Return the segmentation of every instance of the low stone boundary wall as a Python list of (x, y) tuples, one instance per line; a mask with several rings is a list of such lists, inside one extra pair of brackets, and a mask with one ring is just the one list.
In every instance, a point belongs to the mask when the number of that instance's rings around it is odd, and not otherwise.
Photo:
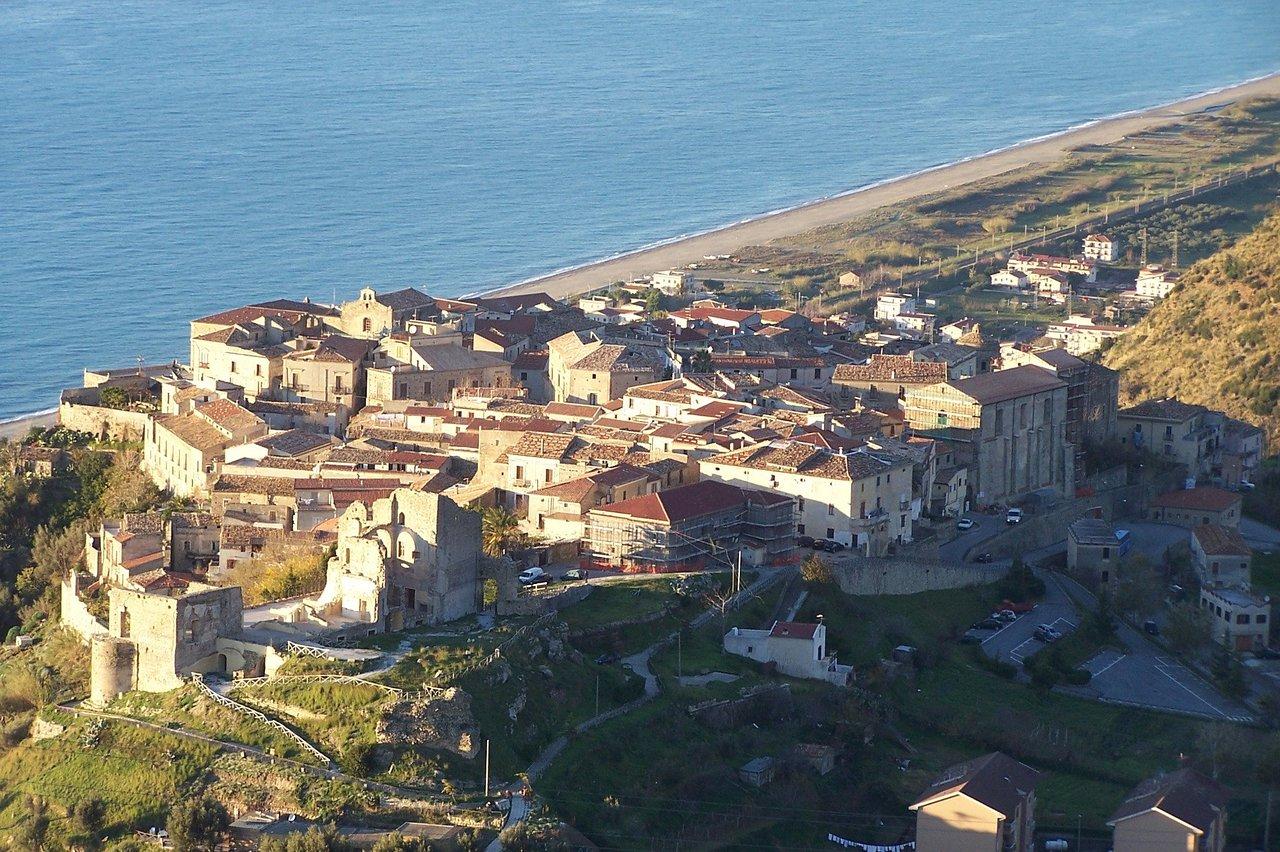
[(127, 441), (139, 441), (143, 439), (148, 416), (144, 413), (108, 408), (90, 404), (79, 404), (65, 399), (59, 404), (58, 415), (58, 423), (66, 429), (88, 433), (100, 439)]
[(873, 558), (853, 556), (834, 564), (833, 569), (842, 591), (854, 595), (905, 595), (928, 591), (953, 589), (996, 582), (1007, 573), (1008, 568), (989, 564), (959, 564), (941, 561), (892, 558)]

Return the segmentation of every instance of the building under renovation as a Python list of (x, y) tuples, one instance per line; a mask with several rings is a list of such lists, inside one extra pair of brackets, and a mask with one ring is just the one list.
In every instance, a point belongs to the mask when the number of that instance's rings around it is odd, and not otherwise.
[(640, 573), (655, 573), (694, 570), (735, 562), (740, 551), (745, 565), (775, 565), (792, 559), (795, 552), (795, 513), (793, 500), (785, 495), (740, 487), (706, 479), (693, 484), (627, 499), (589, 511), (582, 561), (587, 565), (619, 568)]

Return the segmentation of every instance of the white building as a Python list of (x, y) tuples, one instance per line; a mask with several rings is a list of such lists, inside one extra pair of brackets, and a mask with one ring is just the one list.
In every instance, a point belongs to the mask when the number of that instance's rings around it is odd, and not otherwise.
[(916, 299), (911, 295), (900, 293), (888, 293), (878, 297), (873, 319), (886, 322), (893, 321), (901, 314), (915, 312), (917, 307)]
[(1028, 277), (1023, 271), (1005, 269), (992, 274), (990, 283), (993, 287), (1017, 291), (1022, 291), (1030, 289)]
[(1096, 324), (1089, 316), (1072, 316), (1064, 322), (1049, 325), (1046, 332), (1046, 338), (1061, 342), (1069, 354), (1080, 356), (1099, 350), (1105, 341), (1119, 337), (1126, 333), (1130, 329), (1120, 326)]
[(653, 288), (669, 296), (679, 296), (693, 291), (694, 277), (691, 272), (683, 270), (667, 270), (653, 274), (650, 282)]
[(1201, 606), (1210, 617), (1213, 637), (1215, 641), (1233, 651), (1254, 651), (1266, 645), (1270, 626), (1270, 597), (1259, 596), (1240, 588), (1230, 588), (1216, 589), (1202, 586), (1201, 595)]
[(1102, 263), (1113, 263), (1119, 258), (1119, 242), (1104, 234), (1096, 233), (1086, 237), (1083, 244), (1083, 253), (1085, 257)]
[(1179, 280), (1178, 274), (1167, 270), (1162, 266), (1157, 264), (1151, 264), (1142, 268), (1138, 274), (1136, 286), (1137, 295), (1144, 298), (1156, 300), (1165, 298), (1176, 286)]
[(835, 654), (827, 653), (826, 626), (820, 623), (800, 623), (775, 621), (770, 630), (758, 629), (733, 628), (724, 636), (723, 643), (726, 652), (761, 662), (774, 664), (779, 672), (790, 677), (823, 680), (843, 687), (852, 681), (852, 667), (838, 664)]

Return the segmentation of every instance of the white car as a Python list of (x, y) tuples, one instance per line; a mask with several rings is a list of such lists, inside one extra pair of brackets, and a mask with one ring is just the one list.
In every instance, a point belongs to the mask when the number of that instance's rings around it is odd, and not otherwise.
[(542, 568), (534, 566), (522, 571), (518, 576), (518, 581), (524, 585), (528, 585), (541, 582), (547, 582), (551, 579)]
[(1011, 525), (1019, 524), (1023, 518), (1023, 511), (1019, 508), (1009, 508), (1006, 513), (1006, 524)]
[(961, 518), (957, 523), (956, 528), (961, 531), (967, 531), (971, 529), (975, 526), (975, 522), (969, 518)]

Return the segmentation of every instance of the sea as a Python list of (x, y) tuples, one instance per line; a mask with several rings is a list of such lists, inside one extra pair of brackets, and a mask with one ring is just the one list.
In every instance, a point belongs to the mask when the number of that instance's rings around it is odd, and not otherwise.
[(79, 382), (81, 369), (164, 362), (184, 355), (189, 319), (224, 308), (275, 297), (349, 299), (362, 287), (420, 286), (442, 296), (471, 293), (706, 229), (1280, 70), (1280, 5), (1274, 0), (1093, 0), (1087, 4), (1034, 0), (486, 0), (400, 0), (384, 3), (325, 0), (0, 0), (0, 420), (55, 406), (59, 388)]

